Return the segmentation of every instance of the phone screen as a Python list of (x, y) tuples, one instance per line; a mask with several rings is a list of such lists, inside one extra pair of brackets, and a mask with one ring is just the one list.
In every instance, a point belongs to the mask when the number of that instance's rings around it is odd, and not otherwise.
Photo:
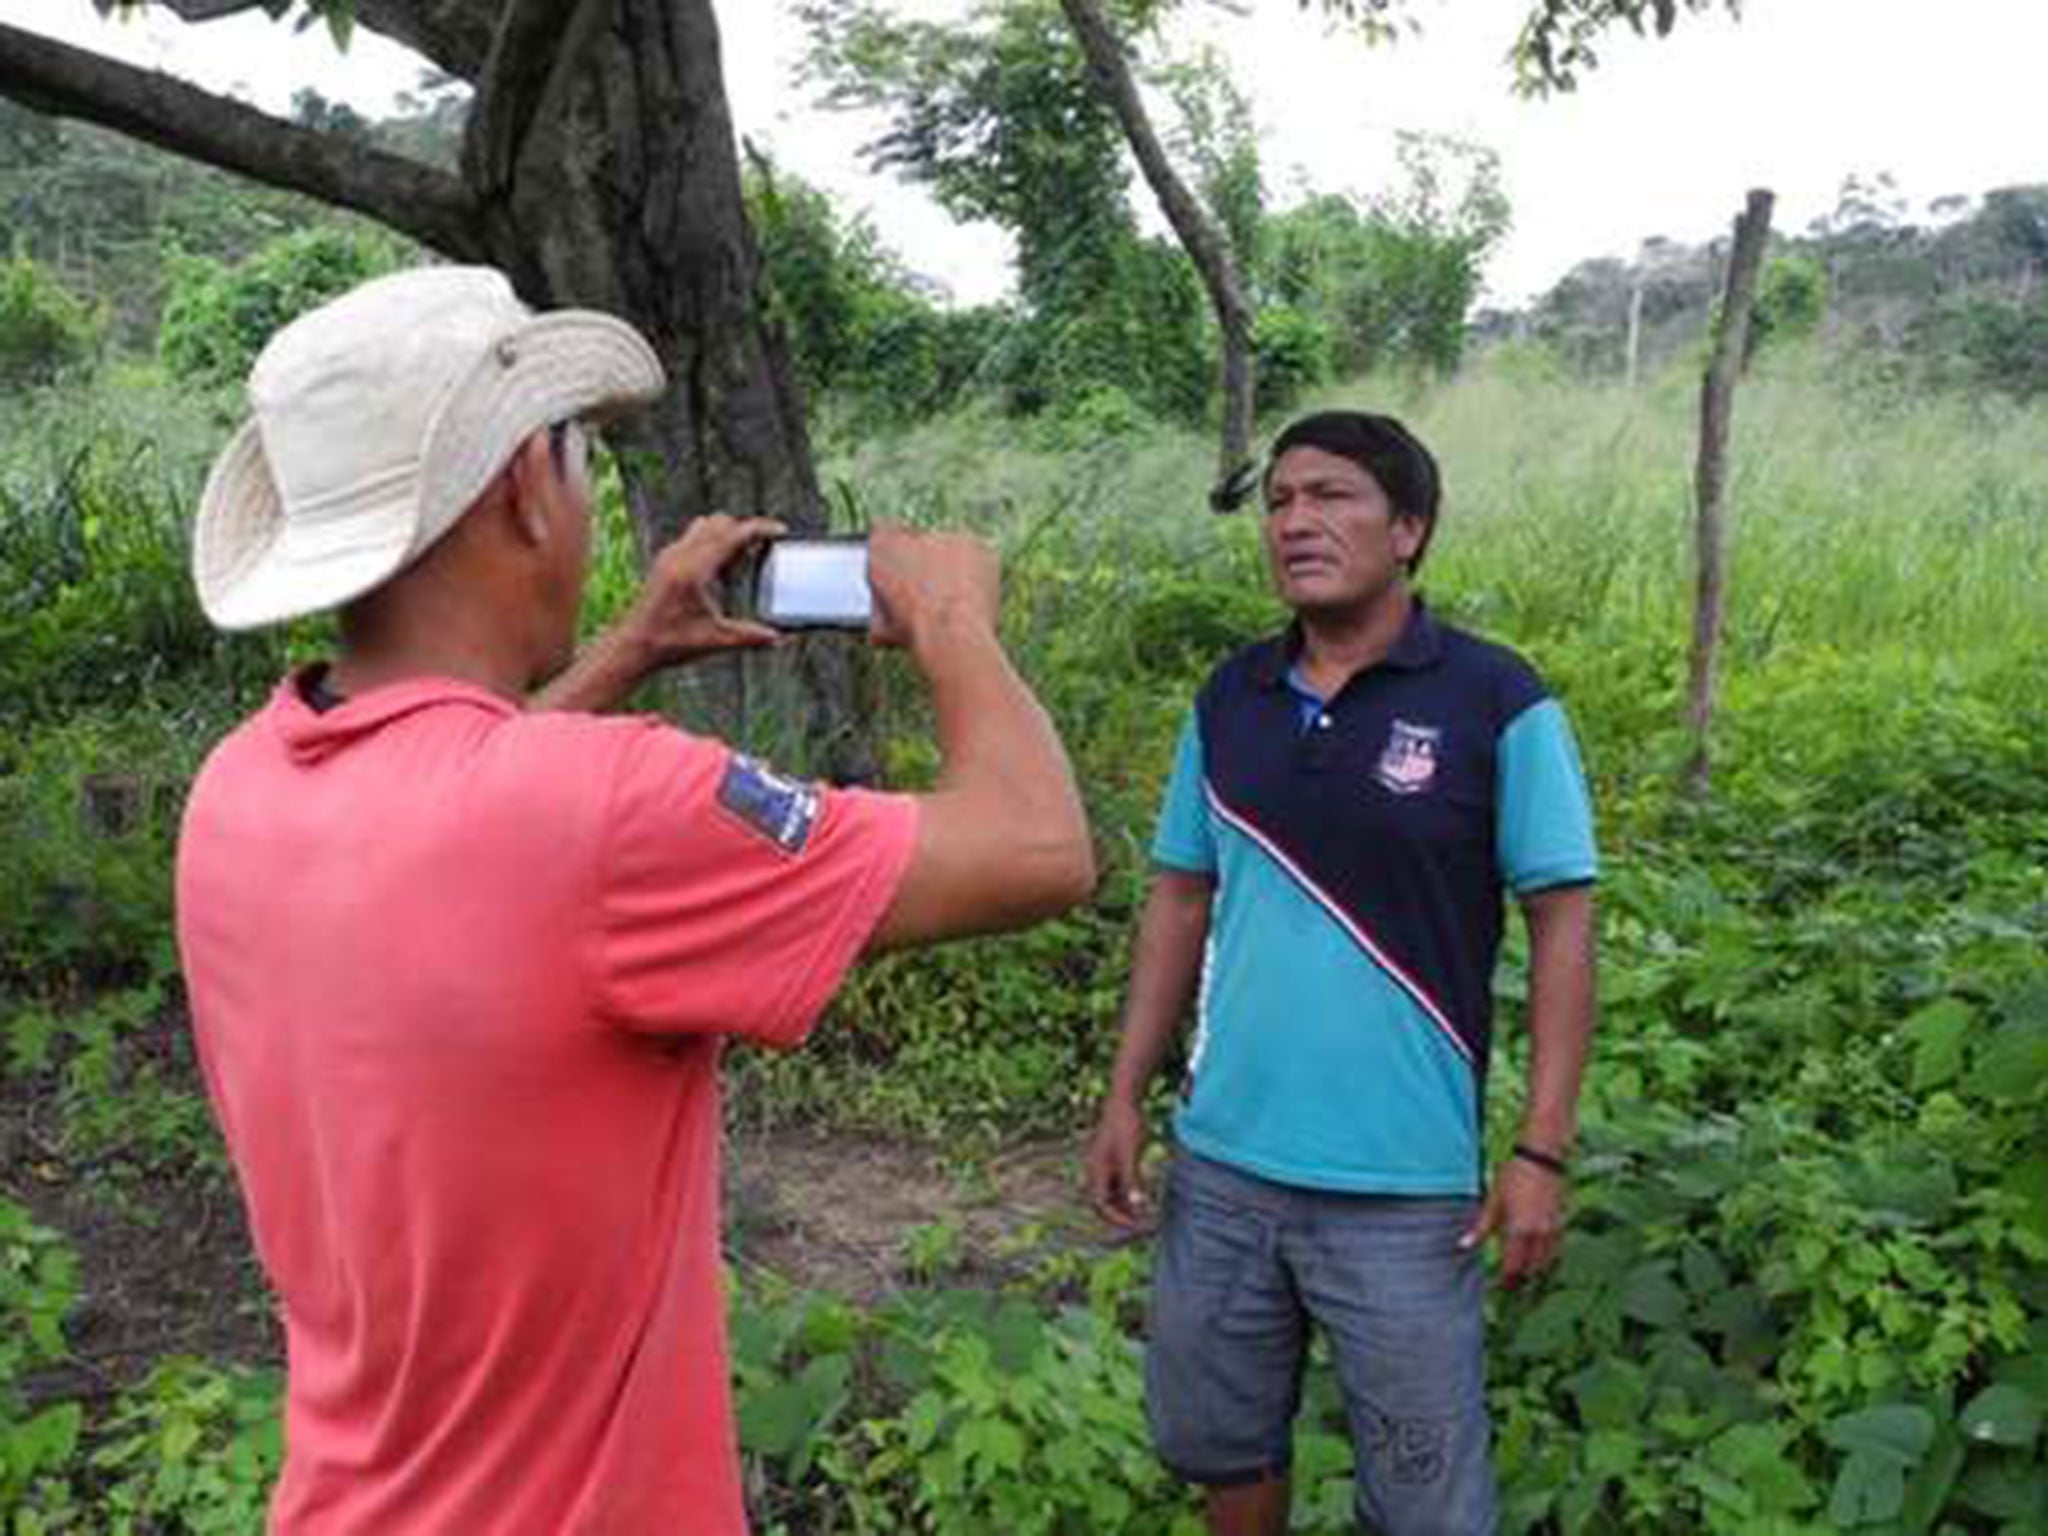
[(760, 618), (777, 627), (837, 627), (867, 629), (872, 607), (868, 581), (867, 544), (859, 540), (787, 540), (771, 545), (764, 559), (759, 588)]

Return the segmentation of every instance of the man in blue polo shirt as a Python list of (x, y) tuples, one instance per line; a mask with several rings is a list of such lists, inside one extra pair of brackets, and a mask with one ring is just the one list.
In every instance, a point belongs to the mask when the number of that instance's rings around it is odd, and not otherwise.
[[(1360, 1524), (1389, 1536), (1482, 1536), (1496, 1525), (1485, 1407), (1480, 1243), (1498, 1235), (1504, 1284), (1542, 1271), (1557, 1255), (1580, 1078), (1593, 1018), (1593, 824), (1579, 756), (1563, 712), (1520, 657), (1436, 620), (1411, 587), (1436, 525), (1440, 481), (1430, 452), (1392, 417), (1337, 410), (1297, 420), (1276, 441), (1264, 479), (1266, 554), (1293, 625), (1225, 661), (1205, 683), (1184, 733), (1153, 850), (1157, 870), (1137, 936), (1120, 1049), (1087, 1163), (1091, 1198), (1112, 1223), (1140, 1224), (1144, 1093), (1191, 1005), (1197, 1016), (1164, 1201), (1147, 1354), (1147, 1407), (1161, 1459), (1204, 1490), (1212, 1536), (1277, 1536), (1287, 1525), (1291, 1433), (1310, 1324), (1328, 1336), (1353, 1430)], [(1514, 1144), (1488, 1181), (1482, 1132), (1493, 980), (1507, 893), (1514, 896), (1530, 932), (1528, 1103)]]

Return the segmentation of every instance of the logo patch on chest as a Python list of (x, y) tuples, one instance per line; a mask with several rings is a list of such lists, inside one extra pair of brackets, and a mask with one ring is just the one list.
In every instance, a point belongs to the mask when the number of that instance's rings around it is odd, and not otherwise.
[(1442, 729), (1397, 719), (1392, 722), (1390, 734), (1374, 767), (1374, 778), (1389, 792), (1399, 795), (1413, 795), (1427, 790), (1433, 781), (1438, 767)]

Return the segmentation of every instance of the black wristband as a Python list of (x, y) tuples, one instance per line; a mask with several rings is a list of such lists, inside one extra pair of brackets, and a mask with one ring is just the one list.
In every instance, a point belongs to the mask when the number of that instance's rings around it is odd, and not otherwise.
[(1535, 1165), (1560, 1178), (1569, 1178), (1569, 1166), (1563, 1158), (1517, 1142), (1512, 1149), (1512, 1155)]

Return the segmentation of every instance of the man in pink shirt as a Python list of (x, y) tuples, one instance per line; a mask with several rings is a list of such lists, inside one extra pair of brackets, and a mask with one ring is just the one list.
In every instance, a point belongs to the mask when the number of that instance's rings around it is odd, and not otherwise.
[(719, 612), (713, 578), (776, 524), (710, 517), (663, 552), (628, 617), (572, 660), (591, 531), (582, 420), (655, 398), (662, 371), (630, 327), (588, 311), (531, 315), (493, 271), (438, 267), (374, 281), (279, 332), (249, 380), (253, 417), (214, 467), (195, 532), (195, 575), (208, 615), (230, 629), (337, 610), (338, 655), (294, 675), (211, 756), (191, 796), (178, 856), (178, 928), (200, 1056), (287, 1334), (286, 1452), (271, 1528), (288, 1534), (732, 1536), (745, 1530), (724, 1348), (718, 1213), (718, 1058), (726, 1037), (797, 1045), (861, 954), (1031, 922), (1085, 897), (1094, 877), (1085, 826), (1060, 742), (996, 640), (997, 561), (978, 540), (879, 529), (870, 547), (876, 641), (904, 646), (930, 683), (944, 768), (936, 791), (915, 798), (805, 785), (653, 719), (594, 715), (656, 669), (775, 637)]

